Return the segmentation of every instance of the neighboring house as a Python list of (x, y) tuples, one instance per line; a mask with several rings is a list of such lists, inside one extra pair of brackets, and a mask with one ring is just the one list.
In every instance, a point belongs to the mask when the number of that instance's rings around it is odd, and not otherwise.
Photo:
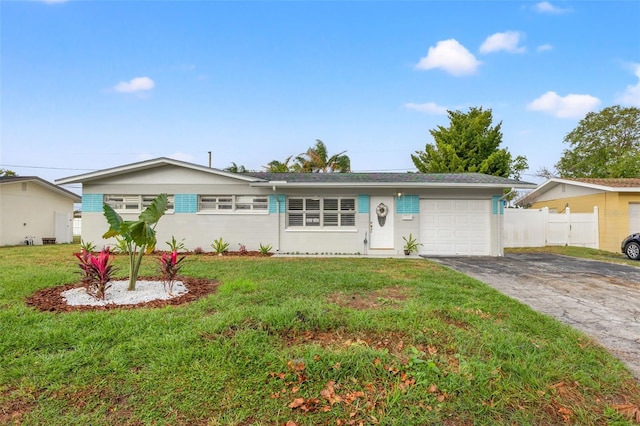
[(568, 179), (552, 178), (540, 185), (525, 197), (518, 201), (519, 205), (535, 208), (548, 207), (550, 212), (564, 213), (568, 208), (571, 213), (589, 213), (594, 211), (594, 207), (598, 206), (599, 240), (599, 248), (605, 250), (613, 252), (620, 252), (620, 242), (631, 233), (640, 232), (640, 179), (625, 178), (609, 179), (592, 178)]
[(82, 201), (80, 196), (40, 178), (31, 176), (2, 176), (0, 180), (0, 245), (19, 245), (24, 244), (28, 241), (33, 244), (54, 243), (72, 243), (72, 223), (74, 208), (74, 204)]
[(199, 247), (211, 252), (211, 243), (220, 238), (230, 243), (230, 250), (238, 250), (241, 243), (249, 250), (257, 250), (261, 244), (271, 245), (276, 253), (320, 254), (325, 253), (394, 255), (403, 253), (404, 238), (411, 234), (421, 242), (420, 253), (427, 255), (502, 255), (501, 229), (502, 197), (506, 188), (534, 188), (535, 184), (475, 173), (446, 174), (398, 173), (271, 173), (261, 172), (233, 173), (166, 158), (160, 158), (56, 180), (58, 184), (82, 183), (83, 187), (82, 206), (82, 239), (99, 245), (114, 244), (113, 240), (103, 242), (102, 237), (108, 226), (103, 214), (103, 203), (108, 203), (126, 220), (135, 220), (157, 194), (168, 193), (170, 202), (169, 209), (157, 225), (158, 249), (167, 249), (164, 243), (174, 236), (192, 250)]

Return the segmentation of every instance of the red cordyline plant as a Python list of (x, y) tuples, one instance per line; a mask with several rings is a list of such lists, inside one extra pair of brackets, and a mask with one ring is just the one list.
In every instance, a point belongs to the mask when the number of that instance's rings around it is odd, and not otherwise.
[(166, 291), (172, 296), (173, 287), (178, 273), (182, 266), (180, 263), (184, 260), (185, 256), (183, 256), (178, 259), (178, 253), (176, 249), (169, 254), (165, 252), (162, 255), (160, 259), (160, 265), (162, 277), (162, 282)]
[(79, 265), (82, 271), (82, 282), (88, 294), (100, 300), (104, 300), (106, 296), (106, 292), (111, 286), (110, 282), (115, 271), (111, 262), (112, 261), (110, 247), (105, 247), (96, 257), (90, 252), (84, 249), (80, 252), (74, 254), (80, 262)]

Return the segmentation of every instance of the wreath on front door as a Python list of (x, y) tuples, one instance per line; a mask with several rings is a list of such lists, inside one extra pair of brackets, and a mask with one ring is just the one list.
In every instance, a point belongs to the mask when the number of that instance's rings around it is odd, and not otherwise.
[(384, 203), (380, 203), (376, 208), (376, 213), (378, 218), (378, 222), (381, 228), (382, 227), (383, 227), (386, 221), (386, 217), (388, 213), (388, 207)]

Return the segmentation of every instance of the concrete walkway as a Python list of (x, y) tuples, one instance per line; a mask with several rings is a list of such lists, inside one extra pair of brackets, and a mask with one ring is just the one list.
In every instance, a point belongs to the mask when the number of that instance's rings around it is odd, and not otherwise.
[(640, 261), (636, 267), (541, 253), (508, 254), (503, 257), (435, 257), (430, 259), (484, 282), (505, 294), (528, 305), (536, 311), (547, 314), (591, 336), (625, 364), (636, 378), (640, 381)]

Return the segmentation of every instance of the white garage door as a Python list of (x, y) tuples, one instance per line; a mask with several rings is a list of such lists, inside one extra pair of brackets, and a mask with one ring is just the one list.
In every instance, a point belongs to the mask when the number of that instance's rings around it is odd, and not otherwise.
[(640, 232), (640, 203), (629, 203), (628, 207), (629, 219), (629, 233), (635, 233)]
[(420, 243), (422, 243), (420, 254), (431, 255), (490, 255), (490, 200), (457, 200), (437, 199), (435, 200), (420, 200)]

